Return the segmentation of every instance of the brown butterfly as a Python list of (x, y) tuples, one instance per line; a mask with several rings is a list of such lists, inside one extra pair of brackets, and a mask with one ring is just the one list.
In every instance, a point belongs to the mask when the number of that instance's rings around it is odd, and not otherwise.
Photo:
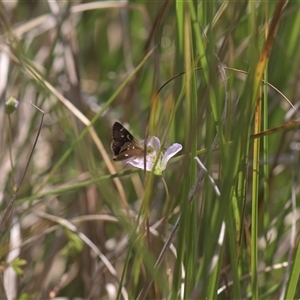
[(121, 124), (117, 122), (115, 122), (112, 127), (112, 137), (111, 148), (114, 156), (113, 159), (115, 161), (120, 161), (125, 160), (130, 158), (143, 157), (144, 155), (144, 148), (125, 127)]

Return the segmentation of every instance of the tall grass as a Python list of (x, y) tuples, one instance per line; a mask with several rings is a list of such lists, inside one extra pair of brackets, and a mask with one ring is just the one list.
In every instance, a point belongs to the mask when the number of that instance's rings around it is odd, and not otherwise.
[[(300, 255), (298, 223), (299, 213), (299, 141), (298, 118), (299, 94), (298, 73), (300, 58), (298, 43), (300, 37), (299, 6), (296, 2), (274, 1), (269, 2), (175, 1), (156, 2), (148, 1), (112, 2), (46, 1), (9, 3), (3, 0), (0, 5), (0, 95), (1, 99), (0, 180), (2, 222), (0, 251), (3, 280), (0, 284), (1, 299), (41, 299), (59, 297), (89, 299), (293, 299), (300, 298), (299, 279), (299, 265)], [(176, 142), (183, 145), (183, 150), (169, 162), (162, 176), (113, 161), (110, 148), (112, 123), (119, 121), (140, 140), (150, 135), (160, 137), (163, 151)], [(20, 101), (18, 108), (8, 117), (5, 113), (5, 102), (11, 95)], [(37, 144), (33, 148), (42, 115), (29, 101), (45, 112)]]

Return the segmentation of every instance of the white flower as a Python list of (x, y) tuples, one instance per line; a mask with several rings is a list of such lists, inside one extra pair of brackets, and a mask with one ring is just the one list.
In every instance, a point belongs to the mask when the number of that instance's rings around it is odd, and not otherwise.
[[(154, 136), (140, 142), (144, 147), (146, 142), (147, 155), (146, 153), (146, 171), (151, 171), (152, 170), (156, 160), (157, 159), (157, 162), (155, 166), (154, 173), (156, 175), (162, 175), (162, 173), (166, 168), (168, 161), (177, 153), (182, 149), (182, 145), (178, 143), (175, 143), (169, 147), (165, 152), (159, 152), (161, 145), (159, 138)], [(144, 163), (144, 156), (142, 157), (130, 158), (124, 161), (124, 163), (129, 164), (135, 167), (139, 168), (144, 169), (145, 164)], [(158, 160), (157, 155), (159, 155)]]

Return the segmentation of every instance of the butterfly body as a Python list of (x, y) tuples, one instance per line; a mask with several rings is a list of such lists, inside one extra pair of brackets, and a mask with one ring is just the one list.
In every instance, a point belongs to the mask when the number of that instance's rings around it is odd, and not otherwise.
[(114, 122), (112, 129), (112, 137), (111, 148), (114, 156), (113, 159), (115, 161), (120, 161), (132, 158), (141, 157), (145, 156), (144, 155), (144, 148), (124, 126), (118, 122)]

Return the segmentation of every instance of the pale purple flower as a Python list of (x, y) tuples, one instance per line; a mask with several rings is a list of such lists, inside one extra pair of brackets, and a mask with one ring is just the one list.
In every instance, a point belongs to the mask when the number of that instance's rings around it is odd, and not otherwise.
[[(175, 143), (168, 148), (165, 152), (159, 152), (161, 145), (159, 138), (154, 136), (149, 138), (145, 140), (141, 141), (141, 145), (146, 145), (147, 152), (146, 157), (146, 171), (152, 171), (154, 165), (157, 159), (157, 162), (155, 166), (154, 173), (156, 175), (162, 175), (162, 173), (166, 168), (168, 161), (177, 153), (182, 149), (182, 145), (178, 143)], [(126, 163), (138, 168), (144, 169), (144, 157), (137, 157), (135, 158), (131, 158), (124, 161)], [(157, 158), (157, 154), (159, 157)]]

